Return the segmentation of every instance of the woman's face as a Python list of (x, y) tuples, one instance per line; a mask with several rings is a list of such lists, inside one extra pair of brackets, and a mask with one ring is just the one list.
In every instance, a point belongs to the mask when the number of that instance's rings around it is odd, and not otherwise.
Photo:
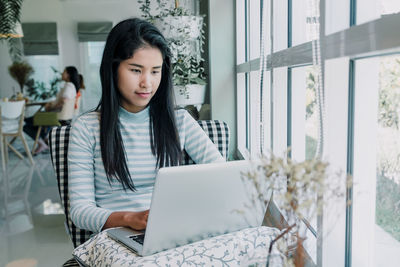
[(62, 74), (62, 80), (68, 82), (69, 80), (69, 75), (67, 71), (66, 70), (65, 68)]
[(144, 109), (148, 104), (156, 92), (160, 84), (161, 80), (162, 66), (163, 62), (162, 55), (159, 49), (147, 46), (137, 49), (131, 58), (125, 60), (120, 63), (118, 69), (118, 88), (121, 95), (121, 102), (123, 108), (130, 112), (136, 113)]

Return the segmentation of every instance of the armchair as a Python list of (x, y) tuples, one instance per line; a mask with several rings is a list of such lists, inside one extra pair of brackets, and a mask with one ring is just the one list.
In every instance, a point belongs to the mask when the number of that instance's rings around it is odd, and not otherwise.
[[(66, 218), (65, 222), (66, 230), (70, 237), (75, 248), (88, 240), (93, 233), (84, 229), (80, 229), (74, 225), (71, 219), (69, 211), (70, 211), (70, 205), (68, 193), (68, 169), (67, 158), (69, 139), (71, 126), (62, 126), (60, 127), (56, 127), (51, 130), (50, 135), (49, 142), (51, 154), (51, 159), (56, 175), (58, 186), (60, 196)], [(198, 121), (199, 124), (214, 143), (224, 158), (227, 159), (228, 154), (229, 138), (230, 133), (229, 128), (225, 122), (214, 120), (208, 120), (204, 121)], [(182, 164), (185, 165), (194, 163), (185, 152)]]

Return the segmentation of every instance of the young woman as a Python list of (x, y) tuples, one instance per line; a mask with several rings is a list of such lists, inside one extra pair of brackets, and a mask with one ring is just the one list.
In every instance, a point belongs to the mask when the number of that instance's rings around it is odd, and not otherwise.
[[(74, 66), (69, 66), (64, 69), (62, 76), (62, 80), (66, 82), (63, 87), (58, 93), (55, 100), (46, 104), (44, 109), (47, 111), (58, 111), (57, 115), (59, 122), (63, 125), (71, 124), (70, 123), (74, 115), (75, 103), (78, 89), (80, 88), (79, 74), (77, 70)], [(33, 116), (25, 119), (25, 124), (23, 130), (33, 139), (35, 139), (38, 130), (38, 126), (34, 126), (33, 121)], [(38, 145), (34, 152), (35, 155), (40, 153), (48, 149), (48, 146), (45, 140), (49, 129), (45, 129), (43, 128), (41, 132), (40, 136), (38, 140)]]
[(196, 163), (206, 163), (224, 161), (218, 150), (195, 120), (184, 110), (174, 110), (171, 75), (171, 54), (166, 41), (158, 29), (148, 22), (138, 19), (128, 19), (117, 24), (110, 33), (107, 39), (100, 69), (102, 88), (102, 97), (96, 111), (80, 116), (72, 126), (68, 155), (69, 173), (69, 192), (72, 220), (80, 228), (96, 232), (112, 227), (123, 226), (138, 230), (145, 229), (157, 169), (161, 167), (179, 165), (183, 148)]
[(74, 66), (69, 66), (64, 69), (62, 76), (62, 80), (66, 82), (64, 86), (57, 95), (56, 100), (45, 105), (46, 111), (58, 111), (58, 118), (62, 125), (66, 125), (70, 123), (73, 117), (75, 110), (75, 105), (77, 94), (80, 88), (80, 78), (79, 74), (77, 70)]

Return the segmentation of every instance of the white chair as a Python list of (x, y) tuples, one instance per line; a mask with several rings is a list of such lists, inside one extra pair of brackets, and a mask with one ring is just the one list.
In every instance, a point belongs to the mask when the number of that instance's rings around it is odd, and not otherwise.
[(8, 147), (22, 159), (25, 158), (7, 141), (7, 137), (19, 137), (23, 144), (27, 155), (32, 166), (34, 162), (24, 136), (23, 129), (24, 120), (25, 102), (24, 100), (20, 101), (12, 101), (8, 102), (0, 101), (0, 148), (2, 160), (2, 164), (3, 170), (6, 170), (6, 166), (8, 161)]

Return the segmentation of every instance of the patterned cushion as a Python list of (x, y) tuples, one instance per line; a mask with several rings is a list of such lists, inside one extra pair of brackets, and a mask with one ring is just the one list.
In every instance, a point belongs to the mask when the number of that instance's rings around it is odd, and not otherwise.
[[(70, 209), (70, 204), (68, 194), (68, 171), (67, 156), (70, 132), (71, 126), (62, 126), (60, 127), (54, 127), (50, 133), (49, 143), (50, 147), (52, 164), (56, 174), (61, 201), (64, 207), (64, 211), (66, 216), (66, 229), (71, 238), (72, 241), (75, 248), (89, 239), (93, 232), (77, 228), (72, 222), (69, 211)], [(198, 121), (199, 124), (209, 136), (225, 159), (227, 159), (229, 142), (229, 129), (226, 123), (221, 121), (216, 120), (212, 121), (207, 120), (203, 121)], [(183, 165), (193, 164), (194, 163), (184, 151), (185, 155), (183, 161)]]
[[(143, 257), (138, 256), (123, 245), (108, 237), (107, 230), (96, 235), (74, 250), (73, 255), (83, 266), (98, 266), (121, 267), (139, 266), (144, 267), (199, 266), (221, 266), (228, 267), (232, 266), (236, 267), (241, 266), (266, 266), (266, 264), (270, 242), (278, 236), (280, 232), (277, 228), (263, 227), (247, 228), (239, 231), (217, 236), (167, 250), (151, 255)], [(277, 246), (273, 246), (270, 257), (269, 267), (280, 267), (284, 266)]]

